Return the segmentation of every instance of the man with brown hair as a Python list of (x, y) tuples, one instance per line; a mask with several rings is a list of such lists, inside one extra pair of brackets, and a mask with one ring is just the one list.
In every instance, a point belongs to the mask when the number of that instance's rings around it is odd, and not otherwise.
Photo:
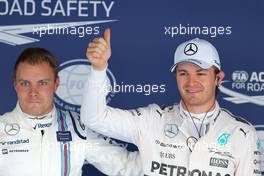
[(216, 48), (209, 42), (205, 40), (197, 38), (181, 43), (176, 49), (174, 57), (174, 63), (170, 71), (175, 75), (179, 92), (181, 96), (181, 101), (173, 106), (165, 107), (161, 107), (156, 104), (134, 110), (124, 110), (107, 106), (105, 98), (107, 94), (105, 87), (107, 87), (106, 70), (111, 53), (110, 38), (110, 30), (106, 29), (104, 38), (97, 38), (90, 42), (86, 54), (93, 68), (88, 76), (88, 80), (81, 110), (81, 120), (92, 129), (105, 135), (135, 144), (139, 149), (142, 160), (144, 173), (145, 175), (194, 176), (260, 176), (260, 159), (259, 144), (254, 127), (244, 120), (235, 116), (228, 111), (220, 107), (216, 99), (216, 91), (224, 77), (224, 73), (221, 69), (220, 59)]

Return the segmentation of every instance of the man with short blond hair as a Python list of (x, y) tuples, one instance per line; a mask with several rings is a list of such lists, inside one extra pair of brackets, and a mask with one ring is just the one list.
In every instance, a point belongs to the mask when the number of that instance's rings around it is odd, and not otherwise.
[(103, 136), (88, 129), (80, 122), (79, 114), (73, 112), (61, 110), (55, 107), (53, 101), (54, 93), (59, 85), (58, 68), (55, 57), (48, 51), (42, 48), (27, 48), (21, 54), (16, 61), (14, 75), (14, 85), (18, 98), (18, 102), (15, 108), (12, 112), (5, 113), (0, 119), (0, 152), (0, 175), (9, 176), (82, 176), (82, 167), (85, 161), (93, 165), (104, 174), (110, 175), (129, 176), (140, 175), (141, 171), (141, 164), (137, 153), (130, 152), (116, 144), (109, 144), (109, 140), (104, 140)]

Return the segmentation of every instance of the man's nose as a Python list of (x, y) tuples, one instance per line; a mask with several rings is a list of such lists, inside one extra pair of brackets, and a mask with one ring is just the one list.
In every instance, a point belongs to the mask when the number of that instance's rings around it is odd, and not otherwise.
[(196, 83), (197, 79), (195, 75), (189, 75), (188, 78), (188, 84), (190, 85), (194, 85)]
[(32, 85), (30, 88), (30, 92), (29, 92), (31, 96), (35, 96), (38, 95), (38, 90), (37, 86)]

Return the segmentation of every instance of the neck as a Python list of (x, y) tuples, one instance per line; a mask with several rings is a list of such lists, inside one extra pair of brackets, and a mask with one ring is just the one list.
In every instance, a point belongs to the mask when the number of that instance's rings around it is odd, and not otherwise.
[(184, 110), (185, 110), (191, 113), (198, 114), (206, 113), (212, 111), (215, 107), (215, 100), (204, 105), (191, 105), (187, 104), (182, 100), (181, 99), (181, 104)]
[(52, 116), (53, 108), (47, 113), (38, 115), (27, 114), (29, 113), (27, 113), (22, 111), (25, 116), (26, 117), (32, 119), (38, 119), (38, 120), (42, 119), (49, 118)]

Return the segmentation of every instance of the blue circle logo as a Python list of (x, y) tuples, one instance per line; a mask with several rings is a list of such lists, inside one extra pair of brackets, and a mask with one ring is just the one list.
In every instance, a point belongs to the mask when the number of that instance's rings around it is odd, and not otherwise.
[[(57, 106), (65, 110), (68, 110), (76, 112), (80, 112), (80, 108), (82, 100), (84, 89), (86, 83), (87, 77), (91, 69), (91, 65), (87, 59), (76, 59), (74, 60), (70, 60), (65, 62), (61, 64), (59, 68), (59, 72), (60, 84), (55, 94), (54, 100), (56, 105)], [(116, 81), (114, 76), (111, 71), (107, 68), (108, 81), (112, 87), (116, 84)], [(107, 98), (107, 102), (109, 102), (114, 96), (114, 91), (112, 91), (108, 94)]]

